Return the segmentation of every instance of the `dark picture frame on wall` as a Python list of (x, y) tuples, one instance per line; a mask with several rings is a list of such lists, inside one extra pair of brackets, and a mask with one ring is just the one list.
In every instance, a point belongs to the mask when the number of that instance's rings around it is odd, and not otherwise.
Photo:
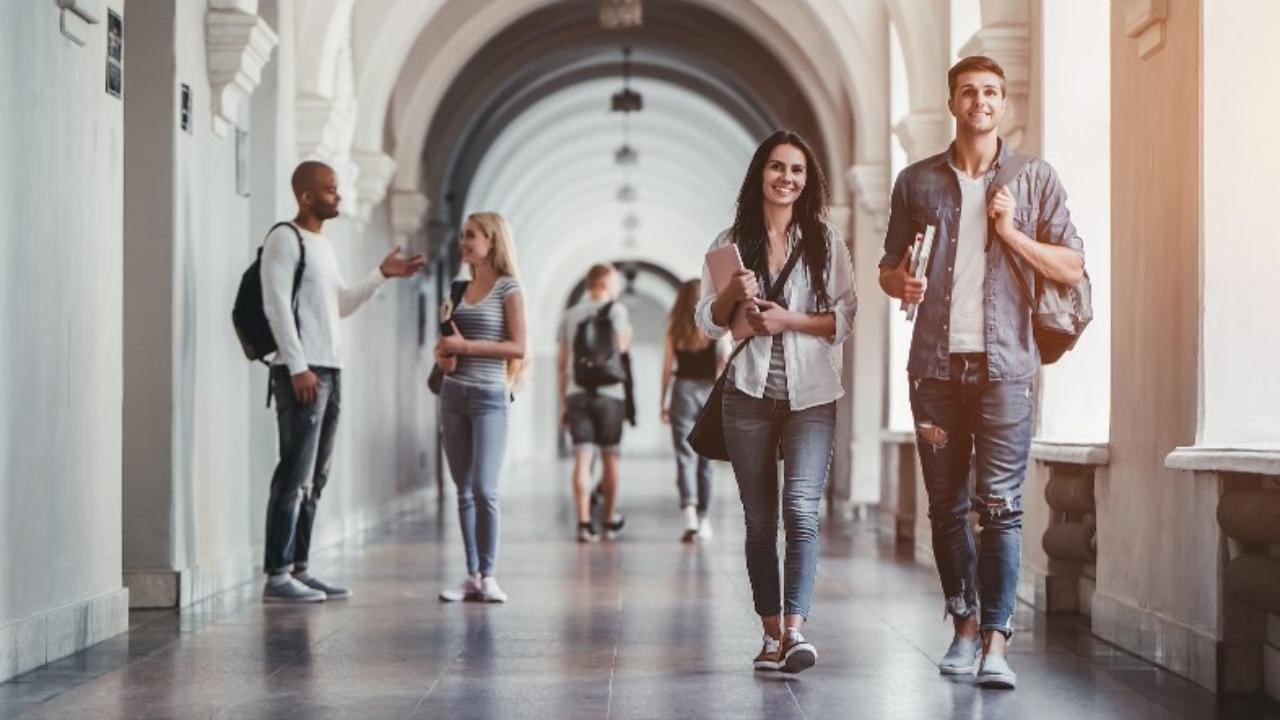
[(106, 92), (117, 98), (122, 98), (123, 90), (123, 18), (113, 10), (108, 10), (107, 29), (106, 86)]
[(251, 195), (249, 159), (250, 136), (247, 131), (237, 126), (235, 130), (235, 175), (236, 193), (244, 198)]

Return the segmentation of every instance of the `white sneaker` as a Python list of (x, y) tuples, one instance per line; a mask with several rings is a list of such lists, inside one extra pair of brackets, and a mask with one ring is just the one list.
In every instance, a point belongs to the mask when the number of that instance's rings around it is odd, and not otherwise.
[(684, 530), (681, 539), (682, 542), (689, 543), (693, 542), (697, 535), (699, 526), (697, 513), (695, 506), (685, 506), (682, 511), (684, 518)]
[(484, 577), (481, 584), (482, 588), (481, 593), (483, 601), (489, 603), (503, 603), (507, 602), (508, 598), (507, 594), (500, 588), (495, 578), (491, 576), (489, 577)]
[(698, 518), (697, 535), (697, 539), (704, 541), (711, 540), (713, 537), (713, 533), (711, 525), (708, 518), (704, 515), (703, 515)]
[(444, 602), (479, 601), (483, 599), (483, 591), (480, 582), (476, 576), (468, 576), (460, 585), (457, 589), (448, 589), (444, 590), (439, 593), (439, 599)]

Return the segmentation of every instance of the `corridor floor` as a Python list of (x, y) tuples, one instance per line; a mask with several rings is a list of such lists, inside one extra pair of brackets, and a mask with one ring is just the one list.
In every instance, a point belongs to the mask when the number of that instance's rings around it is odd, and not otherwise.
[(1208, 692), (1091, 637), (1084, 622), (1020, 610), (1012, 653), (1021, 686), (1014, 692), (979, 690), (970, 679), (951, 681), (939, 676), (934, 664), (949, 639), (933, 574), (884, 542), (866, 525), (827, 528), (809, 635), (820, 651), (818, 666), (796, 677), (751, 671), (759, 640), (743, 564), (740, 510), (728, 472), (719, 477), (714, 541), (694, 546), (678, 544), (679, 526), (667, 462), (632, 461), (624, 465), (626, 528), (618, 542), (579, 546), (572, 539), (566, 468), (549, 464), (514, 467), (505, 497), (499, 578), (512, 599), (508, 605), (440, 604), (435, 593), (460, 581), (463, 570), (450, 493), (442, 506), (405, 516), (321, 556), (316, 573), (355, 588), (352, 600), (315, 606), (262, 606), (253, 582), (184, 612), (134, 612), (130, 633), (0, 685), (0, 718), (347, 718), (690, 719), (885, 718), (1280, 718), (1254, 705), (1220, 706)]

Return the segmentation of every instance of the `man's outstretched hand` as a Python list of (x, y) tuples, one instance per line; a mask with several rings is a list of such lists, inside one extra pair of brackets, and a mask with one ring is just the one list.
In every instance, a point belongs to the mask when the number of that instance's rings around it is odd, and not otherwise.
[(402, 256), (402, 245), (397, 245), (382, 261), (379, 268), (384, 277), (390, 278), (395, 277), (407, 277), (415, 274), (425, 266), (425, 257), (421, 254), (406, 257)]

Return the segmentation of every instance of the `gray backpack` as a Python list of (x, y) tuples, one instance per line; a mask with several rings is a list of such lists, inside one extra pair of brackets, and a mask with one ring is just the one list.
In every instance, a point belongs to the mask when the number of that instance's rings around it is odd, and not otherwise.
[[(1090, 280), (1086, 271), (1078, 284), (1072, 288), (1035, 274), (1036, 292), (1032, 293), (1025, 278), (1021, 264), (1006, 243), (997, 240), (1025, 299), (1032, 311), (1033, 333), (1042, 364), (1053, 364), (1074, 346), (1093, 317)], [(988, 199), (1002, 186), (1011, 184), (1031, 160), (1031, 156), (1020, 154), (1010, 154), (989, 186)]]

